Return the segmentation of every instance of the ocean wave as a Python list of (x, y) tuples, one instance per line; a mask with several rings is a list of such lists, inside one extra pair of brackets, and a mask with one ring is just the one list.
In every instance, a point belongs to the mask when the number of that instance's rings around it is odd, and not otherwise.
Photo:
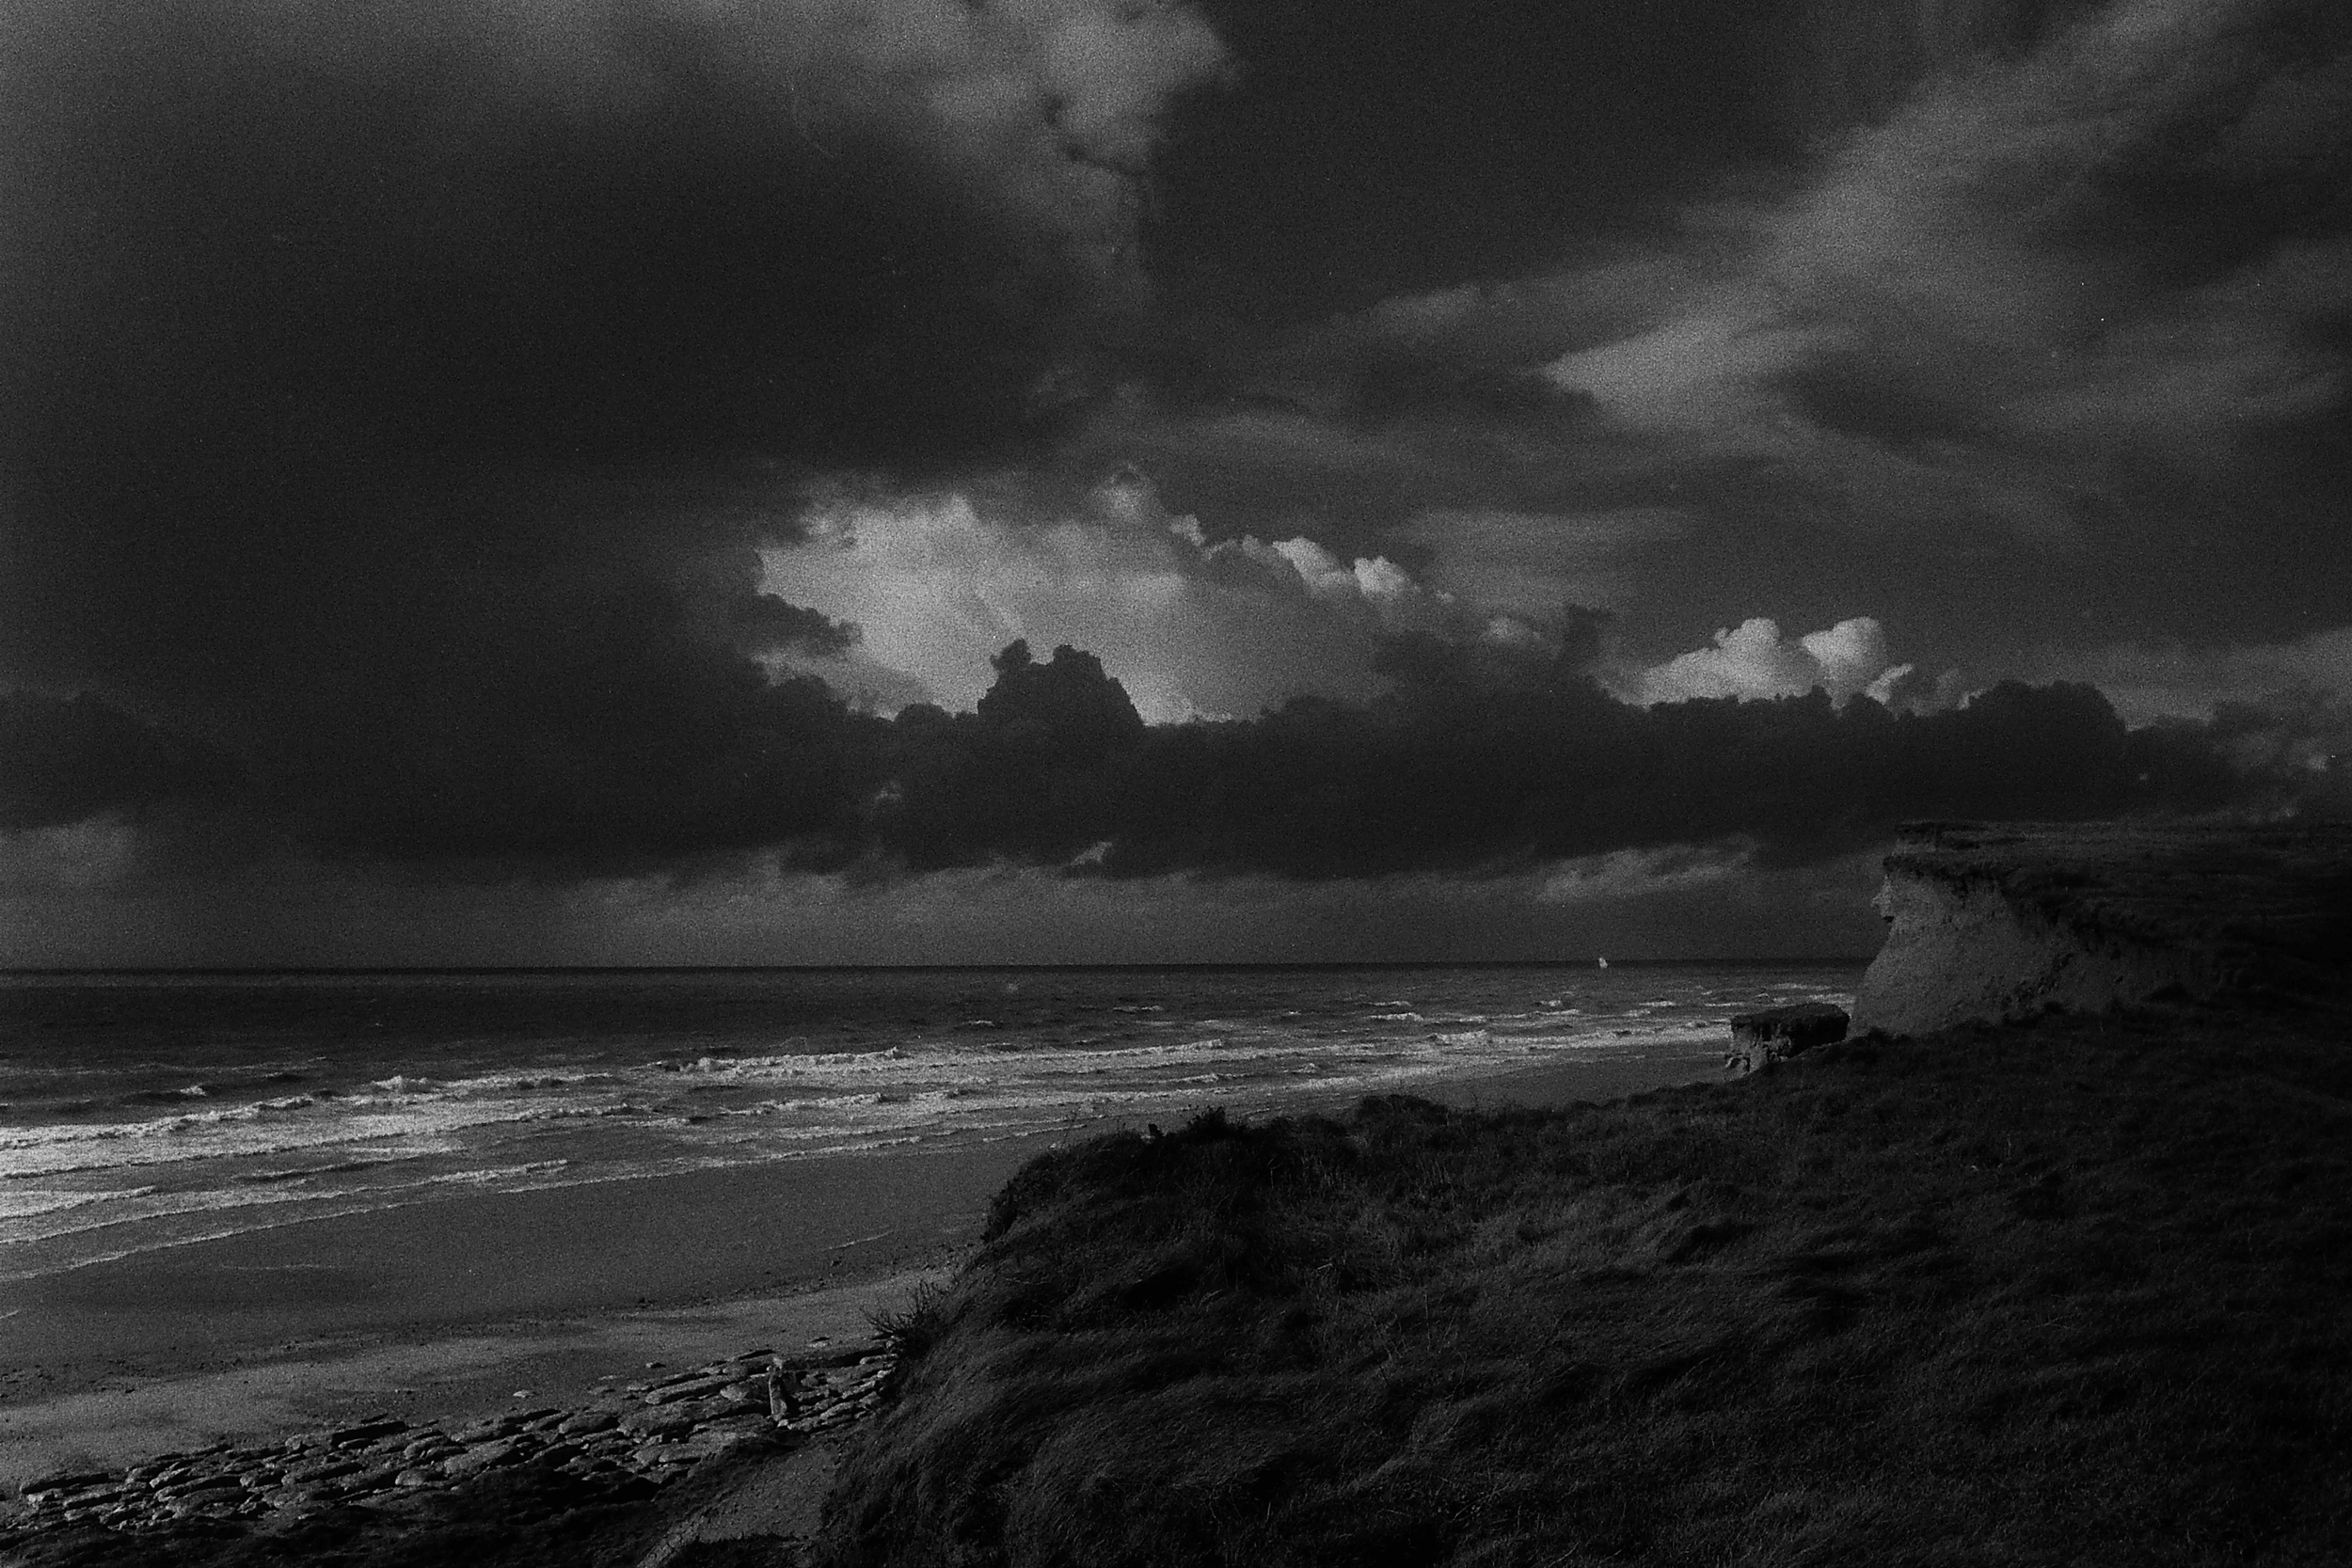
[(137, 1190), (138, 1195), (31, 1215), (12, 1218), (0, 1232), (0, 1248), (134, 1225), (220, 1211), (304, 1203), (307, 1199), (342, 1195), (288, 1193), (280, 1190), (243, 1190), (206, 1187), (175, 1192), (152, 1187)]
[(436, 1080), (395, 1073), (383, 1079), (371, 1081), (370, 1086), (383, 1089), (393, 1095), (406, 1095), (437, 1092), (444, 1086)]
[[(77, 1112), (19, 1093), (0, 1138), (0, 1236), (69, 1233), (51, 1246), (8, 1255), (48, 1270), (64, 1258), (400, 1204), (893, 1148), (947, 1147), (1083, 1127), (1102, 1118), (1168, 1121), (1213, 1102), (1245, 1116), (1566, 1060), (1663, 1048), (1690, 1054), (1698, 1037), (1788, 973), (1674, 977), (1645, 975), (1407, 978), (1412, 996), (1379, 999), (1372, 979), (1288, 978), (1219, 991), (1224, 980), (1154, 979), (1123, 995), (1104, 986), (1029, 1003), (937, 986), (890, 1005), (891, 1034), (739, 1032), (738, 1018), (546, 1037), (397, 1036), (289, 1050), (284, 1037), (209, 1041), (182, 1054), (139, 1048), (102, 1070), (25, 1079), (96, 1095)], [(1781, 987), (1781, 994), (1836, 996), (1826, 972)], [(262, 1065), (300, 1069), (306, 1082), (257, 1078)], [(982, 1017), (1006, 1027), (959, 1032), (956, 1022)], [(170, 1093), (133, 1106), (123, 1095)]]
[[(920, 1133), (858, 1132), (819, 1148), (769, 1151), (731, 1157), (701, 1151), (621, 1165), (581, 1166), (562, 1162), (542, 1162), (493, 1171), (443, 1173), (401, 1185), (303, 1194), (202, 1191), (159, 1194), (129, 1206), (131, 1211), (0, 1237), (0, 1282), (20, 1280), (57, 1271), (316, 1220), (410, 1207), (476, 1187), (525, 1192), (650, 1180), (713, 1169), (729, 1169), (824, 1155), (866, 1153), (912, 1147), (924, 1141)], [(47, 1259), (31, 1266), (6, 1267), (9, 1246), (93, 1237), (105, 1232), (123, 1233), (128, 1243), (84, 1251), (62, 1263)], [(142, 1224), (237, 1215), (239, 1222), (166, 1232), (136, 1233)]]
[(278, 1170), (241, 1173), (233, 1177), (236, 1180), (251, 1184), (260, 1184), (302, 1180), (316, 1176), (357, 1173), (394, 1161), (379, 1160), (350, 1160), (316, 1165), (293, 1167)]
[[(408, 1158), (460, 1162), (472, 1172), (418, 1178), (473, 1185), (585, 1179), (556, 1162), (515, 1159), (535, 1139), (555, 1140), (593, 1167), (613, 1161), (635, 1166), (658, 1149), (720, 1151), (734, 1159), (798, 1157), (879, 1138), (970, 1136), (981, 1125), (1041, 1125), (1127, 1110), (1162, 1116), (1209, 1091), (1246, 1097), (1256, 1081), (1276, 1104), (1301, 1094), (1334, 1095), (1525, 1064), (1532, 1053), (1637, 1047), (1688, 1027), (1688, 1020), (1628, 1013), (1616, 1026), (1564, 1007), (1526, 1013), (1407, 1009), (1329, 1021), (1313, 1033), (1243, 1021), (1229, 1032), (1114, 1044), (1040, 1042), (1009, 1052), (993, 1041), (904, 1041), (868, 1050), (654, 1061), (632, 1067), (557, 1062), (477, 1074), (387, 1072), (355, 1094), (322, 1091), (122, 1123), (49, 1125), (0, 1133), (0, 1165), (10, 1179), (135, 1167), (182, 1167), (183, 1180), (260, 1202), (313, 1198), (351, 1176), (389, 1191), (397, 1173), (375, 1168)], [(1205, 1020), (1153, 1019), (1169, 1029), (1199, 1029)]]
[(170, 1165), (193, 1161), (255, 1158), (406, 1139), (438, 1153), (453, 1147), (452, 1140), (473, 1129), (530, 1119), (534, 1108), (523, 1105), (431, 1106), (390, 1112), (346, 1101), (320, 1101), (274, 1116), (248, 1107), (144, 1121), (91, 1125), (52, 1125), (13, 1132), (0, 1139), (0, 1178), (9, 1180), (114, 1168)]
[(12, 1189), (0, 1188), (0, 1220), (23, 1219), (111, 1201), (138, 1198), (157, 1191), (152, 1185), (128, 1189), (106, 1190)]
[(210, 1098), (215, 1089), (201, 1083), (173, 1088), (135, 1090), (120, 1097), (125, 1104), (165, 1104), (175, 1103), (189, 1100)]
[(508, 1180), (519, 1177), (564, 1169), (571, 1165), (572, 1161), (560, 1159), (503, 1166), (489, 1166), (437, 1174), (424, 1178), (415, 1184), (421, 1186), (479, 1185)]

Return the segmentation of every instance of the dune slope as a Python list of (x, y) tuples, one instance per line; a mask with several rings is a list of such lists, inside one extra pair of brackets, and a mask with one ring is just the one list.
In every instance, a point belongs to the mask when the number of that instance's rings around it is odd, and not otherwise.
[(1347, 1117), (1239, 1126), (1212, 1115), (1168, 1137), (1113, 1135), (1035, 1161), (996, 1199), (985, 1246), (953, 1287), (913, 1313), (898, 1397), (846, 1464), (820, 1560), (846, 1564), (1253, 1564), (2338, 1563), (2352, 1547), (2352, 1019), (2333, 987), (2270, 988), (1822, 1048), (1743, 1081), (1661, 1090), (1613, 1104), (1479, 1113), (1400, 1098), (1367, 1101)]

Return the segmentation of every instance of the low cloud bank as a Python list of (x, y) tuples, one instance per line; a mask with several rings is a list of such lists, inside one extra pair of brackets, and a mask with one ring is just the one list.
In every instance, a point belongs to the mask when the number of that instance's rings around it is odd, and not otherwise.
[(919, 870), (995, 857), (1066, 861), (1104, 876), (1232, 869), (1314, 879), (1431, 871), (1477, 873), (1625, 849), (1747, 840), (1764, 862), (1808, 863), (1872, 842), (1903, 817), (1947, 816), (2082, 819), (2137, 810), (2204, 810), (2264, 800), (2280, 782), (2233, 769), (2213, 736), (2190, 724), (2131, 730), (2090, 686), (2001, 684), (1946, 712), (1897, 715), (1866, 695), (1837, 706), (1825, 690), (1757, 701), (1708, 697), (1645, 707), (1618, 701), (1560, 660), (1498, 671), (1484, 650), (1424, 648), (1396, 661), (1397, 691), (1365, 705), (1301, 699), (1251, 721), (1151, 727), (1108, 723), (1124, 696), (1089, 656), (1065, 647), (1041, 665), (1018, 647), (999, 663), (998, 710), (967, 716), (902, 713), (908, 760), (872, 827), (890, 855)]
[[(1581, 856), (1740, 842), (1758, 863), (1807, 864), (1874, 843), (1900, 819), (1933, 816), (2084, 819), (2134, 811), (2289, 810), (2342, 769), (2315, 773), (2303, 755), (2249, 750), (2232, 723), (2169, 721), (2132, 729), (2090, 685), (2003, 683), (1942, 711), (1894, 712), (1863, 689), (1837, 703), (1825, 677), (1804, 695), (1697, 696), (1642, 706), (1603, 691), (1572, 646), (1560, 652), (1403, 637), (1391, 645), (1391, 692), (1368, 703), (1301, 697), (1251, 720), (1149, 724), (1095, 656), (1063, 645), (1042, 659), (1018, 641), (993, 658), (994, 682), (968, 714), (916, 702), (888, 720), (855, 708), (811, 676), (772, 677), (739, 651), (681, 644), (628, 668), (675, 664), (675, 686), (733, 694), (724, 705), (669, 710), (661, 681), (548, 689), (546, 724), (327, 772), (285, 768), (161, 730), (88, 699), (13, 698), (0, 714), (0, 823), (24, 831), (110, 818), (151, 832), (404, 864), (430, 876), (524, 872), (554, 879), (719, 865), (756, 849), (795, 869), (874, 878), (1004, 863), (1057, 866), (1092, 878), (1239, 872), (1304, 879), (1515, 872)], [(1849, 686), (1880, 657), (1866, 622), (1789, 642), (1756, 622), (1719, 641), (1716, 664), (1661, 666), (1728, 681), (1743, 650), (1803, 657)], [(587, 694), (628, 711), (599, 727), (552, 710)], [(761, 611), (829, 647), (848, 638), (835, 625)]]

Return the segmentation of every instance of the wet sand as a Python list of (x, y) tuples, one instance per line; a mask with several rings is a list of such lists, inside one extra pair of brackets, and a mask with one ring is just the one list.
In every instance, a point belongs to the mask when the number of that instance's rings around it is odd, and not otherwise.
[(977, 1235), (989, 1198), (1017, 1166), (1055, 1140), (1031, 1137), (972, 1148), (828, 1158), (518, 1194), (468, 1196), (381, 1212), (306, 1221), (0, 1284), (0, 1335), (9, 1347), (0, 1386), (0, 1490), (42, 1471), (341, 1420), (380, 1410), (410, 1416), (458, 1417), (513, 1407), (516, 1390), (571, 1394), (600, 1374), (636, 1374), (647, 1360), (691, 1361), (771, 1344), (797, 1349), (818, 1335), (863, 1334), (865, 1310), (892, 1306), (924, 1268), (947, 1268)]
[[(892, 1307), (925, 1273), (950, 1271), (977, 1238), (990, 1198), (1020, 1164), (1054, 1145), (1120, 1125), (1109, 1122), (977, 1147), (839, 1156), (526, 1193), (468, 1195), (381, 1212), (304, 1221), (0, 1284), (0, 1494), (49, 1469), (119, 1465), (147, 1454), (330, 1424), (382, 1411), (410, 1418), (463, 1418), (571, 1399), (601, 1376), (637, 1377), (650, 1361), (685, 1365), (767, 1345), (785, 1350), (866, 1332), (866, 1312)], [(1486, 1079), (1420, 1084), (1411, 1092), (1451, 1103), (1498, 1106), (1608, 1099), (1720, 1073), (1721, 1042), (1694, 1035), (1690, 1053), (1627, 1061), (1565, 1060)]]

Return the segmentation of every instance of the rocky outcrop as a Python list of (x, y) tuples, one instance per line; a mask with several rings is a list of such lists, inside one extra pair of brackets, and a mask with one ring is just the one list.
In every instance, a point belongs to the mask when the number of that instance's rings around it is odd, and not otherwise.
[(2227, 992), (2340, 994), (2352, 969), (2352, 828), (2264, 828), (2127, 824), (1917, 824), (1905, 828), (1877, 902), (1890, 930), (1857, 995), (1852, 1029), (1906, 1037), (1968, 1024), (1998, 1025), (2053, 1011), (2098, 1011), (2163, 997), (2209, 998)]
[(59, 1473), (25, 1482), (14, 1511), (0, 1504), (0, 1548), (29, 1535), (83, 1524), (133, 1533), (166, 1530), (190, 1523), (258, 1523), (278, 1515), (456, 1488), (493, 1471), (534, 1464), (616, 1492), (665, 1483), (713, 1459), (780, 1440), (788, 1443), (846, 1426), (875, 1409), (898, 1357), (887, 1345), (868, 1342), (779, 1356), (763, 1349), (660, 1379), (608, 1388), (581, 1406), (532, 1408), (451, 1427), (417, 1425), (388, 1416), (266, 1445), (162, 1454), (122, 1471)]
[(1732, 1041), (1724, 1065), (1727, 1069), (1743, 1074), (1757, 1071), (1772, 1063), (1819, 1046), (1843, 1040), (1849, 1029), (1849, 1015), (1842, 1009), (1827, 1004), (1803, 1004), (1734, 1015), (1729, 1021)]

